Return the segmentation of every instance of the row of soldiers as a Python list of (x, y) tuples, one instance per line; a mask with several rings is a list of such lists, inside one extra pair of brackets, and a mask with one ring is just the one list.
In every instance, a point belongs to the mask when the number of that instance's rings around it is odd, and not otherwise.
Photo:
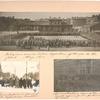
[(24, 88), (28, 87), (26, 88), (32, 88), (32, 80), (30, 79), (24, 79), (20, 78), (19, 81), (19, 87), (21, 88), (25, 87)]
[(98, 42), (90, 40), (71, 40), (57, 39), (51, 39), (53, 40), (43, 38), (39, 37), (41, 38), (33, 38), (29, 37), (31, 38), (24, 40), (25, 39), (21, 39), (16, 42), (17, 44), (16, 45), (20, 47), (21, 46), (23, 48), (25, 48), (25, 45), (27, 47), (28, 45), (31, 49), (33, 45), (33, 47), (38, 47), (39, 49), (42, 48), (60, 48), (58, 47), (62, 48), (60, 47), (65, 47), (65, 48), (73, 46), (80, 47), (91, 47), (100, 46), (100, 42)]
[(19, 78), (21, 79), (15, 78), (9, 78), (11, 79), (3, 80), (4, 79), (0, 80), (0, 83), (3, 88), (4, 87), (9, 87), (22, 88), (32, 88), (34, 84), (35, 85), (37, 84), (38, 85), (40, 83), (36, 84), (38, 83), (36, 82), (40, 80), (35, 80), (34, 83), (32, 79)]
[(58, 39), (52, 40), (41, 38), (34, 38), (28, 37), (30, 38), (21, 39), (17, 40), (19, 39), (15, 40), (11, 39), (5, 40), (3, 39), (0, 43), (0, 45), (9, 45), (7, 46), (12, 45), (14, 45), (15, 47), (15, 45), (22, 48), (28, 48), (26, 47), (31, 48), (33, 47), (31, 46), (35, 47), (39, 47), (39, 49), (43, 47), (47, 48), (48, 47), (53, 48), (66, 47), (77, 46), (81, 47), (79, 46), (83, 47), (87, 47), (85, 46), (89, 47), (90, 46), (91, 47), (96, 46), (100, 46), (100, 43), (98, 43), (95, 41), (88, 40), (84, 41), (79, 40), (81, 41), (75, 40), (68, 40)]

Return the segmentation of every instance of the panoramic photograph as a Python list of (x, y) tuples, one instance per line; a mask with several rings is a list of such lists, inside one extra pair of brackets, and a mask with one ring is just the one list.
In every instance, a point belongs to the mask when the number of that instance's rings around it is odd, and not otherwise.
[(100, 90), (100, 59), (55, 59), (54, 62), (54, 92), (89, 92), (94, 91), (99, 92)]
[(0, 12), (0, 51), (99, 51), (100, 49), (100, 13), (98, 12), (80, 13), (82, 12), (42, 12)]
[(1, 61), (0, 64), (0, 98), (16, 98), (14, 97), (21, 98), (25, 97), (27, 98), (31, 98), (35, 96), (39, 93), (39, 87), (40, 89), (39, 82), (39, 62), (37, 61), (32, 61), (34, 62), (28, 61)]

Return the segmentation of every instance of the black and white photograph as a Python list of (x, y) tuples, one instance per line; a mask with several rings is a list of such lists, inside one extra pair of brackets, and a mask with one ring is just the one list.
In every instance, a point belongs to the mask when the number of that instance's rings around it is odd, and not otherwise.
[(78, 12), (0, 12), (0, 51), (100, 51), (100, 13), (98, 12), (82, 12), (84, 13)]
[(99, 92), (100, 90), (100, 59), (55, 59), (54, 62), (54, 92), (92, 92), (90, 91), (95, 92)]
[(39, 87), (40, 89), (39, 80), (39, 62), (37, 61), (1, 61), (0, 64), (0, 98), (20, 98), (24, 97), (28, 98), (27, 97), (31, 98), (38, 94), (39, 94)]

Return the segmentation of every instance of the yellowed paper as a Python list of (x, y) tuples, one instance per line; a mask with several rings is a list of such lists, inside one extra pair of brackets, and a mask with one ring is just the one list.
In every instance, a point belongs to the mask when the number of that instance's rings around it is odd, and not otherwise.
[[(14, 62), (22, 63), (26, 64), (26, 62), (34, 65), (34, 61), (35, 63), (36, 61), (39, 72), (39, 82), (40, 80), (39, 87), (39, 91), (37, 95), (34, 91), (28, 92), (30, 94), (27, 94), (27, 92), (24, 93), (24, 95), (18, 93), (17, 95), (15, 91), (13, 91), (7, 95), (6, 96), (4, 91), (3, 93), (1, 89), (0, 92), (0, 98), (6, 99), (10, 98), (23, 99), (61, 99), (83, 99), (99, 99), (100, 97), (100, 91), (89, 91), (82, 92), (84, 91), (72, 92), (74, 91), (68, 92), (54, 92), (54, 81), (55, 77), (54, 76), (55, 72), (54, 67), (54, 61), (58, 59), (59, 60), (63, 60), (63, 59), (67, 60), (74, 59), (100, 59), (100, 54), (99, 50), (95, 51), (92, 50), (88, 51), (74, 51), (75, 49), (71, 51), (70, 52), (70, 48), (69, 51), (65, 50), (66, 51), (56, 51), (58, 50), (52, 51), (47, 50), (45, 51), (40, 50), (36, 51), (31, 50), (23, 51), (25, 50), (19, 51), (0, 51), (0, 63), (6, 62), (5, 63), (7, 64), (12, 62), (15, 64)], [(0, 12), (42, 12), (65, 12), (72, 12), (77, 13), (79, 12), (84, 13), (88, 12), (86, 13), (99, 13), (100, 9), (100, 2), (90, 1), (92, 2), (73, 2), (67, 1), (69, 2), (62, 1), (64, 2), (58, 1), (50, 2), (44, 1), (46, 2), (31, 2), (26, 1), (24, 2), (20, 2), (14, 1), (16, 2), (0, 2)], [(20, 71), (24, 72), (23, 71), (23, 70), (20, 66)], [(10, 68), (9, 66), (8, 70)], [(98, 81), (97, 85), (99, 83)], [(24, 90), (26, 91), (28, 90)], [(17, 69), (16, 70), (17, 72)]]

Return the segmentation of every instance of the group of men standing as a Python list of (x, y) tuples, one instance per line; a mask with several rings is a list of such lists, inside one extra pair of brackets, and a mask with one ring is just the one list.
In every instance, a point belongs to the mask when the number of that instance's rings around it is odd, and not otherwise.
[(27, 88), (32, 88), (32, 80), (30, 79), (24, 79), (20, 78), (19, 81), (19, 86), (20, 88), (24, 88), (29, 87)]

